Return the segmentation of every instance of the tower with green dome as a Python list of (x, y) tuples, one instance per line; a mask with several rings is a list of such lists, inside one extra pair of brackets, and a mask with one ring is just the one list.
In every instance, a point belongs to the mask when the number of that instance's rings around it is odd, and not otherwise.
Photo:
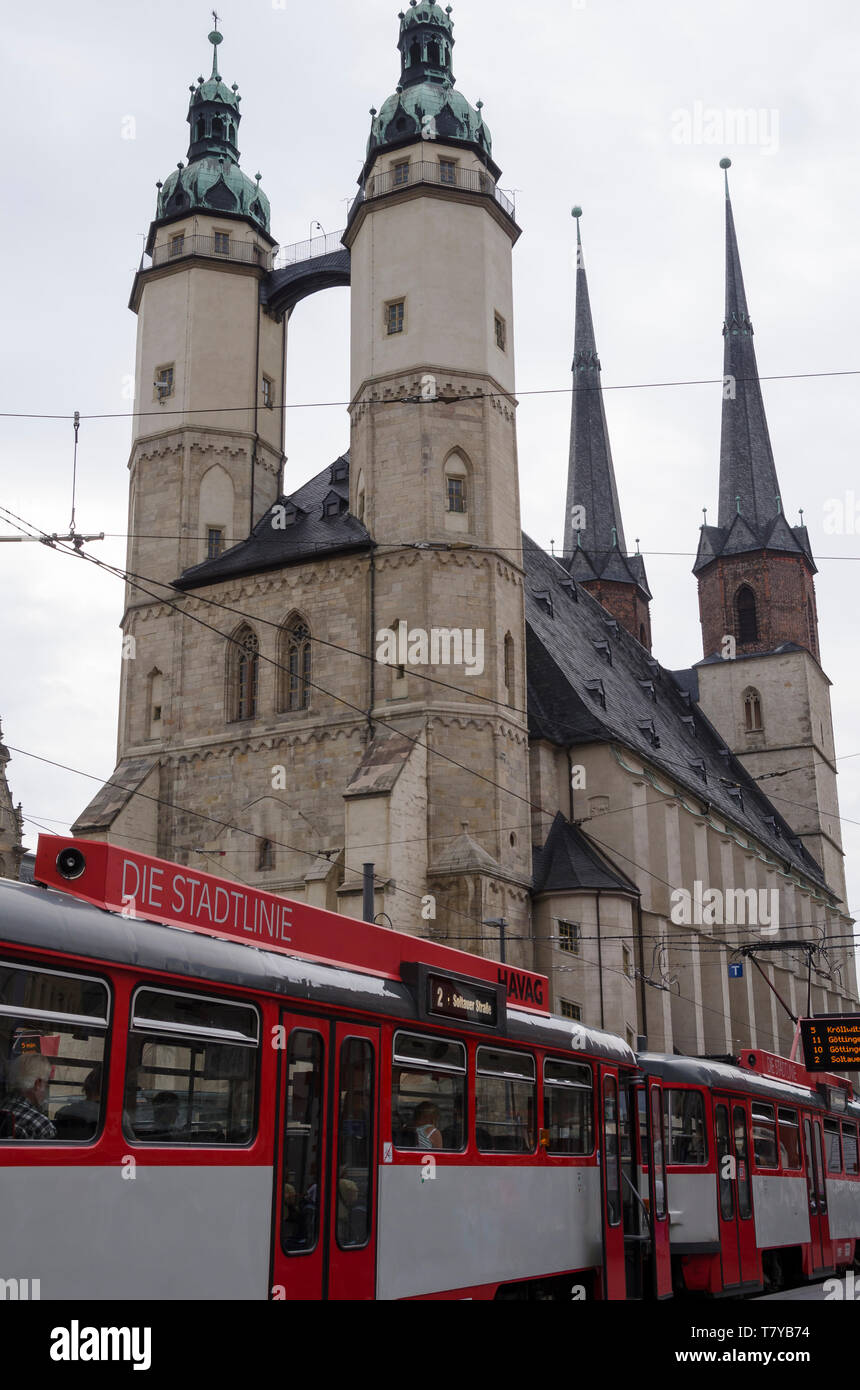
[[(239, 165), (240, 98), (235, 82), (229, 87), (220, 72), (221, 33), (211, 32), (212, 71), (191, 85), (187, 116), (189, 135), (186, 157), (158, 186), (155, 213), (129, 303), (138, 321), (134, 431), (130, 461), (129, 569), (167, 585), (190, 566), (220, 553), (244, 537), (279, 495), (283, 463), (283, 399), (287, 324), (268, 314), (261, 300), (261, 283), (270, 271), (276, 243), (270, 231), (270, 208), (258, 174), (250, 176)], [(133, 744), (163, 737), (170, 721), (175, 732), (182, 710), (168, 714), (168, 700), (128, 689), (131, 682), (148, 680), (154, 690), (170, 690), (173, 655), (167, 623), (158, 620), (148, 594), (128, 588), (124, 631), (135, 638), (136, 661), (124, 661), (120, 741)]]
[[(429, 748), (445, 749), (446, 760), (428, 754), (426, 767), (429, 839), (427, 881), (438, 901), (438, 925), (483, 916), (507, 919), (512, 936), (527, 935), (527, 885), (531, 871), (529, 837), (511, 833), (528, 780), (522, 551), (517, 464), (512, 249), (519, 235), (512, 204), (501, 188), (481, 100), (471, 101), (454, 86), (452, 9), (416, 0), (399, 16), (400, 81), (378, 109), (373, 107), (366, 156), (344, 238), (351, 255), (351, 401), (350, 510), (365, 523), (378, 548), (375, 563), (375, 622), (378, 629), (461, 629), (480, 635), (484, 648), (483, 668), (470, 674), (441, 662), (423, 679), (404, 665), (376, 677), (378, 716), (407, 716), (421, 724)], [(463, 816), (480, 829), (480, 844), (466, 836), (461, 850)], [(488, 781), (479, 785), (470, 770), (480, 766)]]

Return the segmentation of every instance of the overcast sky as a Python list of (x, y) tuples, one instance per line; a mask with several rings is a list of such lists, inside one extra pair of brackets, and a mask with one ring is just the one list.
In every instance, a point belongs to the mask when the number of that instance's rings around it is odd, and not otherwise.
[[(514, 190), (522, 236), (513, 253), (523, 526), (542, 544), (561, 543), (569, 424), (574, 274), (572, 205), (577, 202), (605, 387), (719, 379), (722, 367), (724, 220), (720, 156), (730, 155), (733, 202), (760, 373), (790, 378), (763, 385), (785, 510), (793, 523), (802, 506), (815, 553), (822, 661), (831, 680), (850, 902), (860, 913), (860, 717), (857, 642), (860, 545), (857, 375), (799, 379), (796, 374), (858, 372), (860, 305), (860, 26), (854, 0), (719, 0), (713, 4), (627, 0), (461, 0), (454, 9), (456, 85), (472, 103), (482, 97), (504, 188)], [(43, 2), (6, 8), (6, 143), (0, 270), (4, 310), (0, 410), (52, 415), (129, 412), (127, 379), (134, 369), (135, 320), (126, 303), (155, 201), (155, 187), (186, 155), (188, 86), (211, 66), (210, 11), (188, 0), (149, 0), (147, 6)], [(380, 106), (399, 80), (397, 0), (300, 4), (293, 0), (224, 0), (219, 70), (242, 93), (241, 164), (251, 176), (261, 169), (281, 245), (306, 238), (312, 220), (341, 229), (365, 151), (370, 106)], [(24, 804), (28, 846), (42, 825), (63, 833), (114, 767), (122, 585), (89, 565), (33, 544), (0, 546), (0, 714), (7, 743), (93, 775), (92, 781), (15, 754), (8, 773), (14, 797)], [(606, 407), (628, 545), (640, 536), (651, 584), (654, 654), (669, 668), (688, 666), (702, 656), (693, 562), (704, 505), (716, 520), (721, 388), (713, 384), (608, 391)], [(69, 419), (0, 419), (0, 502), (48, 532), (69, 527), (73, 431)], [(110, 535), (91, 550), (113, 563), (124, 563), (130, 420), (83, 420), (78, 463), (77, 527)], [(348, 290), (333, 290), (302, 303), (291, 318), (287, 402), (345, 402), (348, 396)], [(348, 446), (348, 417), (338, 405), (287, 412), (287, 488), (300, 485)], [(848, 508), (842, 535), (824, 530), (837, 498)]]

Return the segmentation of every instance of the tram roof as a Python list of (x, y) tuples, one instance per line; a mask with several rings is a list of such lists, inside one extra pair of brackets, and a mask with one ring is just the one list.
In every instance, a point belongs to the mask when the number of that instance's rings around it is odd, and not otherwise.
[[(405, 983), (376, 974), (322, 963), (193, 930), (126, 917), (90, 905), (57, 891), (0, 879), (0, 940), (25, 948), (48, 950), (85, 959), (89, 962), (155, 971), (222, 986), (260, 991), (293, 1000), (365, 1010), (410, 1022), (419, 1020), (415, 998)], [(580, 1052), (617, 1063), (636, 1064), (633, 1052), (623, 1040), (600, 1030), (549, 1015), (538, 1015), (508, 1006), (506, 1028), (495, 1031), (475, 1029), (465, 1022), (458, 1026), (465, 1032)]]
[[(748, 1094), (765, 1096), (776, 1100), (800, 1102), (813, 1108), (828, 1109), (820, 1092), (815, 1089), (757, 1073), (751, 1070), (708, 1059), (664, 1054), (640, 1053), (638, 1057), (639, 1066), (646, 1074), (656, 1076), (668, 1083), (674, 1082), (701, 1086), (715, 1090), (740, 1091)], [(860, 1115), (860, 1102), (848, 1099), (845, 1111), (855, 1117)]]

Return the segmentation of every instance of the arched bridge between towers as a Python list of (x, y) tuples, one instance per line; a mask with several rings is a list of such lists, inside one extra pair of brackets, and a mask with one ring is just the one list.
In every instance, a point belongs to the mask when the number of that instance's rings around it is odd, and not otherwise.
[(301, 300), (322, 289), (350, 285), (350, 251), (341, 244), (342, 232), (334, 232), (280, 249), (273, 268), (261, 283), (261, 300), (270, 312), (279, 318), (289, 314)]

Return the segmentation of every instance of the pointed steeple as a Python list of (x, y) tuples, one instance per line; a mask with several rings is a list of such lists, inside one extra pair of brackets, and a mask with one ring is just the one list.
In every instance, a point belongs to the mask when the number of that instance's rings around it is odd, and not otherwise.
[[(627, 555), (600, 378), (601, 367), (596, 345), (580, 231), (581, 207), (571, 210), (577, 224), (577, 270), (570, 445), (564, 533), (564, 560), (574, 577), (588, 587), (641, 642), (650, 647), (650, 625), (646, 606), (650, 596), (641, 555)], [(624, 611), (616, 611), (619, 600)]]
[[(723, 388), (718, 519), (717, 526), (702, 525), (694, 571), (698, 575), (705, 656), (718, 650), (725, 634), (735, 634), (740, 651), (765, 651), (789, 641), (807, 647), (817, 658), (818, 650), (812, 575), (816, 572), (806, 527), (791, 527), (786, 521), (763, 402), (728, 182), (730, 159), (719, 161), (725, 177), (726, 249)], [(738, 605), (755, 614), (742, 621)]]
[(759, 527), (772, 522), (779, 512), (779, 489), (758, 374), (751, 322), (748, 311), (727, 176), (730, 161), (724, 160), (726, 203), (726, 300), (724, 325), (724, 391), (722, 419), (719, 507), (718, 525), (729, 528), (738, 513), (750, 524)]

